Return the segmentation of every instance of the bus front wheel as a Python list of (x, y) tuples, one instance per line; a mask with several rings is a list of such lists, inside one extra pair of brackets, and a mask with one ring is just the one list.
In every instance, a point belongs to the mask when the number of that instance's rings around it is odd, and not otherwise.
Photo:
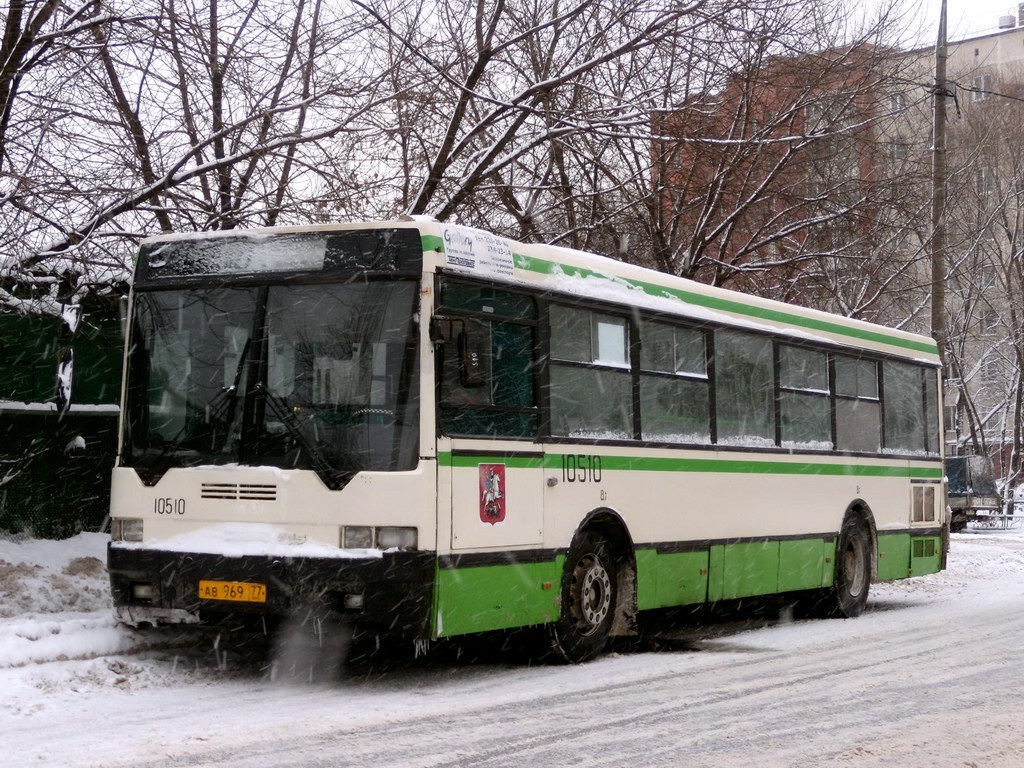
[(576, 539), (567, 554), (562, 578), (560, 615), (557, 621), (548, 626), (550, 644), (556, 656), (569, 663), (580, 663), (594, 658), (604, 649), (613, 622), (616, 604), (616, 587), (618, 575), (617, 560), (608, 541), (594, 531), (584, 531)]

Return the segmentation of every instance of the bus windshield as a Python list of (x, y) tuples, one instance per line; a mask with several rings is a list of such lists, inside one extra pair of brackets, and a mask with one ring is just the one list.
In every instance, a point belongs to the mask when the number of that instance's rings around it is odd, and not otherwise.
[(145, 480), (160, 476), (170, 467), (235, 463), (315, 470), (330, 487), (340, 487), (355, 471), (413, 469), (418, 453), (418, 383), (414, 323), (417, 292), (414, 280), (349, 281), (343, 284), (296, 284), (249, 287), (205, 287), (140, 291), (135, 298), (126, 401), (126, 435), (123, 464), (136, 467)]

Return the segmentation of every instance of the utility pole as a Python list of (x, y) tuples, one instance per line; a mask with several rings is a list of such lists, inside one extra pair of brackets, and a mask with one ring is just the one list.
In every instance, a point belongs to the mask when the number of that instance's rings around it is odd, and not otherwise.
[(946, 346), (945, 283), (944, 285), (946, 236), (944, 219), (946, 196), (946, 101), (948, 95), (946, 74), (948, 52), (947, 45), (946, 0), (941, 0), (941, 8), (938, 35), (935, 52), (935, 80), (933, 98), (932, 184), (930, 249), (931, 263), (931, 333), (938, 346), (939, 353), (944, 367)]

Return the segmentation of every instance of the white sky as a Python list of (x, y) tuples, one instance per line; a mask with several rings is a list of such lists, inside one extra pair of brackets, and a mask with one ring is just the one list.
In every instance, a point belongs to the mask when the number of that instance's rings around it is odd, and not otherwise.
[[(1011, 14), (1017, 17), (1017, 3), (1010, 0), (947, 0), (948, 26), (948, 33), (950, 41), (998, 31), (998, 20), (1000, 15)], [(920, 6), (920, 17), (926, 28), (922, 33), (928, 42), (934, 42), (939, 15), (940, 0), (909, 0), (908, 6)], [(857, 0), (847, 0), (852, 3)]]

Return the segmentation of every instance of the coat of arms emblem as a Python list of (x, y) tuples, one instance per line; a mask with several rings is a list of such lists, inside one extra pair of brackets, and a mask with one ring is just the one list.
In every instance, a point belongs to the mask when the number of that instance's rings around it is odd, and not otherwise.
[(506, 512), (505, 483), (505, 464), (479, 464), (480, 520), (491, 525), (504, 521)]

